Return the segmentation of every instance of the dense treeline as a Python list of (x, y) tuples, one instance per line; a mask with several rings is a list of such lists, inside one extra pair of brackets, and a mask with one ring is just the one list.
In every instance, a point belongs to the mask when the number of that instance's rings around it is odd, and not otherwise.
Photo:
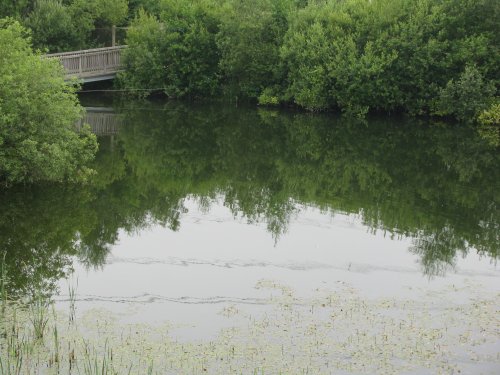
[(483, 112), (484, 121), (498, 125), (500, 113), (496, 92), (499, 84), (500, 6), (497, 0), (214, 0), (196, 0), (190, 1), (160, 0), (145, 1), (132, 22), (127, 37), (129, 48), (126, 54), (127, 71), (122, 77), (122, 84), (129, 89), (160, 88), (170, 97), (200, 97), (225, 94), (231, 97), (257, 99), (262, 104), (292, 103), (312, 111), (336, 109), (361, 117), (370, 111), (394, 112), (401, 111), (413, 114), (428, 114), (451, 117), (463, 122), (473, 122)]

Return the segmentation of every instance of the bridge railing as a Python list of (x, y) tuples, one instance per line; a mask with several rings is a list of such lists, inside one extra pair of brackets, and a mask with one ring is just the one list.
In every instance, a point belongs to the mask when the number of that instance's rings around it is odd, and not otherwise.
[(115, 73), (121, 69), (121, 51), (128, 46), (116, 46), (114, 47), (109, 47), (69, 52), (50, 54), (45, 56), (49, 58), (58, 58), (66, 71), (67, 75), (75, 75), (81, 78), (95, 75), (99, 75)]

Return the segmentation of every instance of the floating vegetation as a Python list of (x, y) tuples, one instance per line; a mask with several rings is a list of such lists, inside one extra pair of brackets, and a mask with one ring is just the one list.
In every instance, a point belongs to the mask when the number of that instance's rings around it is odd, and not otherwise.
[(430, 292), (412, 290), (413, 299), (367, 299), (347, 284), (339, 283), (336, 289), (316, 289), (309, 298), (299, 297), (290, 287), (271, 280), (262, 280), (255, 287), (269, 292), (266, 310), (257, 314), (245, 311), (246, 306), (226, 305), (220, 313), (228, 319), (236, 319), (242, 323), (221, 330), (216, 339), (209, 341), (179, 342), (170, 333), (172, 325), (155, 326), (140, 324), (123, 324), (107, 310), (88, 310), (75, 319), (76, 292), (71, 292), (70, 318), (63, 312), (50, 311), (51, 302), (34, 299), (35, 307), (3, 299), (0, 326), (0, 374), (135, 374), (315, 374), (348, 373), (360, 374), (441, 373), (445, 374), (474, 372), (479, 367), (483, 373), (493, 372), (500, 366), (500, 329), (498, 295), (488, 295), (477, 285), (469, 284), (459, 289), (453, 286)]

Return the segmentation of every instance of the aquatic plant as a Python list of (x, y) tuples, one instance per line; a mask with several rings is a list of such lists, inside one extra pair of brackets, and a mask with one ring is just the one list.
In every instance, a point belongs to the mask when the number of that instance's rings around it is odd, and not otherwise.
[[(78, 316), (78, 324), (67, 324), (67, 315), (54, 309), (49, 314), (50, 302), (41, 303), (36, 309), (46, 309), (45, 313), (39, 313), (45, 323), (44, 335), (31, 323), (32, 310), (10, 300), (1, 319), (3, 333), (0, 337), (0, 374), (65, 373), (73, 372), (84, 375), (147, 374), (323, 374), (339, 372), (362, 374), (384, 373), (389, 374), (417, 371), (438, 373), (473, 372), (477, 363), (498, 367), (500, 357), (486, 348), (498, 342), (498, 296), (495, 292), (477, 294), (482, 286), (470, 283), (460, 288), (452, 285), (433, 292), (413, 291), (411, 299), (371, 299), (361, 296), (357, 290), (345, 283), (339, 283), (334, 289), (319, 288), (309, 297), (298, 296), (293, 289), (274, 280), (262, 280), (255, 286), (263, 293), (270, 293), (264, 301), (265, 310), (258, 313), (243, 306), (225, 306), (220, 313), (228, 319), (234, 319), (240, 323), (221, 330), (218, 336), (211, 340), (178, 341), (171, 336), (172, 323), (158, 326), (120, 323), (113, 314), (104, 310), (89, 310)], [(47, 333), (52, 332), (52, 340)]]
[(29, 309), (30, 313), (29, 318), (32, 325), (34, 334), (36, 339), (43, 339), (45, 332), (49, 319), (48, 312), (49, 302), (47, 298), (40, 293), (36, 292), (35, 296), (29, 305)]

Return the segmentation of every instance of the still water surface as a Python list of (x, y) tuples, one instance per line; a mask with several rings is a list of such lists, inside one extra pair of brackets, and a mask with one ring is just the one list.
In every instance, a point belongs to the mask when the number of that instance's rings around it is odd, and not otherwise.
[[(0, 193), (0, 243), (9, 273), (15, 277), (10, 291), (21, 296), (39, 287), (54, 295), (61, 307), (67, 303), (67, 277), (77, 288), (79, 313), (101, 307), (117, 313), (122, 321), (158, 324), (167, 321), (177, 324), (169, 333), (179, 340), (212, 340), (222, 328), (236, 323), (220, 312), (232, 308), (263, 315), (270, 297), (278, 292), (255, 287), (270, 280), (293, 289), (295, 295), (307, 298), (320, 290), (350, 287), (360, 298), (372, 300), (402, 299), (432, 302), (432, 293), (436, 293), (435, 308), (448, 308), (442, 288), (454, 288), (453, 305), (480, 298), (495, 298), (500, 291), (500, 273), (497, 262), (500, 245), (500, 153), (469, 129), (400, 118), (375, 118), (359, 123), (335, 117), (221, 105), (134, 103), (115, 103), (113, 111), (103, 110), (112, 125), (94, 125), (101, 147), (94, 167), (97, 172), (93, 185), (84, 187), (61, 186), (21, 187)], [(497, 339), (480, 371), (493, 374), (498, 368), (498, 362), (491, 359), (499, 351)]]

